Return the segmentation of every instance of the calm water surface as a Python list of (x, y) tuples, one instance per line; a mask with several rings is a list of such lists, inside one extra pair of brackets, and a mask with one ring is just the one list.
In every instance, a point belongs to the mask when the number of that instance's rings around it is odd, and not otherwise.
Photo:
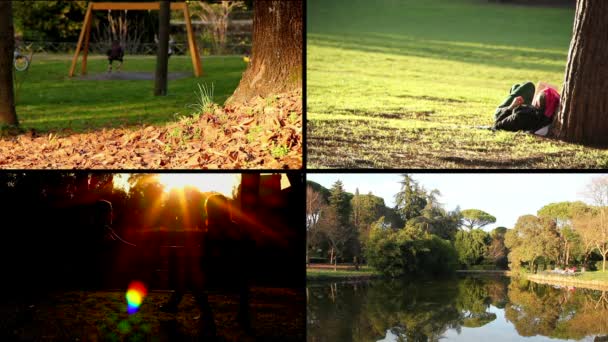
[(555, 341), (578, 340), (599, 342), (608, 340), (608, 291), (603, 292), (578, 288), (556, 287), (500, 276), (476, 276), (470, 275), (438, 280), (416, 281), (376, 280), (360, 282), (308, 282), (307, 339), (312, 342), (329, 341), (442, 341), (487, 341), (491, 342), (514, 341)]

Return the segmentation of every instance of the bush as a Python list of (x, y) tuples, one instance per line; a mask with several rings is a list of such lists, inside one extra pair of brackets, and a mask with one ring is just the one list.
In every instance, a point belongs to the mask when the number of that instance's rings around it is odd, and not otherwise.
[(453, 271), (457, 265), (457, 254), (450, 242), (431, 234), (423, 234), (419, 232), (406, 229), (395, 231), (376, 225), (370, 232), (366, 253), (368, 263), (382, 274), (389, 277), (400, 277), (407, 274), (420, 273), (440, 274)]

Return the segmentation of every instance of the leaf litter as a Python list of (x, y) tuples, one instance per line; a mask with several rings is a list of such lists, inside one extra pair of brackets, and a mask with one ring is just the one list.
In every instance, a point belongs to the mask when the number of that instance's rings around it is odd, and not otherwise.
[(74, 134), (67, 132), (54, 132), (42, 135), (34, 131), (19, 135), (0, 139), (0, 168), (49, 169), (204, 169), (244, 169), (248, 168), (281, 169), (302, 169), (302, 89), (264, 98), (256, 97), (242, 104), (228, 105), (224, 107), (211, 106), (203, 113), (182, 117), (178, 121), (162, 126), (149, 126), (136, 129), (118, 128)]

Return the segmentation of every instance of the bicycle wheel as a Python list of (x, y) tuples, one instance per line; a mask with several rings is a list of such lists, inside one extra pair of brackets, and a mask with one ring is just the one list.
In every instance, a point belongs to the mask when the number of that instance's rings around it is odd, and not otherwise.
[(29, 66), (29, 60), (27, 56), (16, 56), (14, 59), (14, 66), (17, 71), (25, 71)]

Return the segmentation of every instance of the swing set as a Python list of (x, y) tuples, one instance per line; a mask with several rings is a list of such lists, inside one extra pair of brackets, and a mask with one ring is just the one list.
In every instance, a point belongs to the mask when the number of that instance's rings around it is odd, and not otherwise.
[[(97, 10), (160, 10), (160, 2), (143, 2), (139, 3), (129, 2), (122, 3), (106, 2), (89, 2), (81, 32), (79, 38), (77, 46), (72, 62), (69, 73), (69, 77), (73, 76), (75, 71), (77, 62), (81, 51), (83, 52), (81, 75), (86, 75), (87, 71), (87, 61), (92, 18), (92, 11)], [(202, 76), (202, 69), (199, 54), (194, 35), (187, 3), (182, 2), (178, 3), (170, 3), (171, 10), (179, 10), (183, 11), (186, 24), (190, 54), (192, 61), (194, 73), (196, 77)]]

